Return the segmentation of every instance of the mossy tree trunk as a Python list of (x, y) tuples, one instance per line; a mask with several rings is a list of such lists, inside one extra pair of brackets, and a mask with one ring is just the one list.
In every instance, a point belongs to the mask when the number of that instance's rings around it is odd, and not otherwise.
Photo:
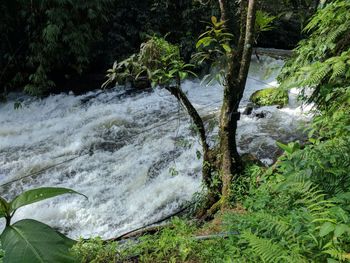
[[(230, 186), (235, 176), (237, 176), (242, 167), (240, 157), (237, 150), (237, 144), (236, 137), (237, 125), (240, 115), (238, 111), (239, 104), (242, 98), (245, 86), (251, 58), (254, 39), (254, 32), (256, 5), (256, 0), (241, 0), (241, 24), (240, 37), (238, 43), (237, 49), (232, 51), (225, 80), (223, 104), (221, 109), (220, 124), (220, 129), (219, 133), (220, 137), (220, 144), (221, 166), (220, 168), (222, 184), (222, 188), (221, 192), (222, 196), (221, 208), (226, 208), (230, 194)], [(227, 10), (222, 10), (222, 12), (227, 12)]]
[(189, 100), (186, 94), (182, 90), (179, 81), (176, 85), (172, 86), (167, 86), (166, 89), (182, 103), (189, 115), (197, 129), (201, 142), (203, 153), (203, 163), (202, 167), (203, 179), (204, 184), (209, 188), (211, 184), (211, 176), (213, 167), (212, 162), (213, 164), (211, 153), (209, 146), (207, 142), (207, 137), (204, 124), (202, 119), (197, 111)]
[[(220, 138), (219, 152), (220, 160), (219, 165), (217, 165), (216, 158), (214, 151), (209, 148), (204, 124), (202, 119), (185, 94), (181, 89), (179, 81), (174, 85), (165, 88), (182, 103), (196, 126), (198, 131), (203, 149), (203, 181), (209, 191), (208, 202), (205, 207), (209, 208), (212, 204), (216, 210), (219, 204), (213, 204), (217, 201), (218, 195), (217, 196), (218, 189), (212, 189), (212, 181), (215, 170), (220, 169), (222, 185), (221, 191), (222, 199), (220, 203), (222, 208), (225, 208), (230, 195), (230, 186), (235, 176), (237, 176), (242, 167), (240, 157), (237, 150), (236, 133), (237, 129), (237, 125), (240, 115), (238, 111), (239, 104), (242, 98), (245, 86), (251, 58), (254, 39), (255, 12), (256, 10), (256, 0), (241, 0), (240, 5), (241, 18), (240, 19), (240, 34), (236, 49), (234, 49), (230, 55), (230, 60), (225, 78), (223, 104), (221, 109), (219, 134)], [(227, 21), (230, 17), (228, 0), (219, 0), (222, 20)], [(233, 31), (229, 27), (228, 31)]]
[(218, 171), (217, 159), (215, 150), (211, 149), (210, 148), (207, 142), (207, 136), (204, 124), (202, 119), (197, 111), (192, 104), (188, 98), (186, 94), (181, 88), (181, 83), (178, 77), (176, 85), (170, 86), (165, 87), (176, 99), (182, 103), (197, 129), (200, 139), (202, 147), (203, 154), (202, 171), (202, 180), (207, 189), (206, 202), (201, 209), (197, 211), (197, 215), (200, 219), (207, 214), (207, 209), (217, 202), (219, 198), (220, 186), (213, 186), (214, 173)]

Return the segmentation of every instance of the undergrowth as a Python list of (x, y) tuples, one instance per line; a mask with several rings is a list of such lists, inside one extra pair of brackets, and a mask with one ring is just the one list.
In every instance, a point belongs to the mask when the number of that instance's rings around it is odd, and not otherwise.
[[(187, 221), (176, 218), (172, 220), (172, 226), (164, 229), (154, 235), (148, 235), (141, 237), (137, 243), (130, 243), (119, 248), (123, 251), (113, 255), (134, 255), (141, 262), (294, 262), (347, 262), (350, 258), (350, 192), (347, 186), (349, 179), (348, 171), (350, 166), (350, 142), (348, 137), (340, 137), (315, 144), (311, 144), (290, 154), (286, 153), (280, 157), (277, 163), (266, 171), (254, 166), (246, 168), (246, 176), (242, 176), (236, 183), (234, 188), (238, 196), (235, 201), (242, 204), (244, 212), (239, 213), (234, 209), (218, 215), (216, 219), (220, 221), (220, 233), (226, 233), (225, 237), (212, 236), (206, 240), (197, 239), (202, 229), (211, 225), (199, 227)], [(128, 257), (118, 257), (115, 262), (128, 262)], [(95, 249), (85, 250), (86, 255), (96, 254)], [(110, 250), (109, 246), (97, 246), (102, 250)], [(252, 177), (248, 177), (248, 172), (254, 172)], [(113, 262), (115, 261), (90, 261), (94, 262)], [(100, 251), (97, 256), (105, 254)]]

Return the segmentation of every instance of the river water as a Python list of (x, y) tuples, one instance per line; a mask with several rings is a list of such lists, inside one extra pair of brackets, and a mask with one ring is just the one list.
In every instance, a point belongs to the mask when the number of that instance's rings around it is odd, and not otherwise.
[[(73, 238), (99, 236), (110, 238), (164, 217), (176, 210), (196, 192), (201, 189), (201, 161), (197, 157), (197, 152), (202, 148), (194, 134), (190, 120), (176, 100), (166, 90), (156, 89), (152, 92), (129, 93), (126, 88), (120, 87), (105, 92), (97, 91), (78, 96), (67, 94), (56, 95), (40, 100), (22, 96), (22, 107), (14, 111), (14, 100), (0, 106), (0, 185), (30, 174), (35, 174), (1, 188), (1, 195), (9, 199), (24, 190), (46, 186), (68, 187), (86, 195), (88, 199), (75, 195), (67, 195), (24, 207), (18, 210), (13, 221), (28, 218), (39, 220), (56, 228)], [(267, 164), (271, 164), (277, 151), (275, 144), (276, 139), (283, 141), (293, 140), (300, 137), (300, 125), (307, 122), (311, 116), (306, 115), (304, 109), (296, 103), (296, 95), (290, 92), (290, 105), (280, 110), (273, 106), (255, 109), (250, 116), (242, 115), (239, 125), (237, 136), (241, 152), (252, 152)], [(198, 80), (183, 82), (183, 88), (208, 125), (215, 124), (222, 99), (222, 89), (219, 85), (209, 86), (201, 85)], [(258, 61), (253, 58), (241, 108), (244, 109), (252, 92), (259, 89), (276, 85), (275, 78), (284, 61), (265, 57)], [(211, 144), (217, 139), (217, 127), (210, 134)], [(264, 112), (265, 118), (257, 118), (256, 113)], [(39, 174), (34, 173), (47, 168), (44, 172)]]

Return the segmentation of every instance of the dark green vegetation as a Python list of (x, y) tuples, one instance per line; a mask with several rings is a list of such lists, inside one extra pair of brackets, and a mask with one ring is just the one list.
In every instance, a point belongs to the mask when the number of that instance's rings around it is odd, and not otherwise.
[(18, 208), (37, 202), (65, 194), (80, 194), (70, 189), (64, 188), (55, 188), (46, 187), (26, 191), (15, 197), (12, 201), (8, 202), (0, 196), (0, 218), (4, 217), (6, 220), (6, 226), (0, 237), (3, 254), (0, 254), (0, 261), (9, 262), (14, 263), (29, 262), (76, 262), (70, 252), (70, 248), (77, 242), (70, 239), (46, 225), (35, 220), (27, 219), (11, 224), (11, 220)]
[[(102, 75), (116, 58), (119, 62), (138, 50), (141, 43), (145, 41), (148, 35), (158, 34), (163, 36), (169, 33), (167, 38), (171, 43), (179, 44), (181, 55), (187, 63), (195, 49), (196, 38), (205, 28), (203, 21), (207, 21), (210, 16), (214, 15), (218, 16), (220, 12), (216, 1), (201, 1), (183, 0), (179, 1), (161, 0), (139, 0), (135, 1), (119, 0), (79, 0), (75, 1), (67, 0), (55, 0), (51, 1), (37, 0), (33, 1), (17, 0), (5, 0), (0, 2), (0, 40), (0, 93), (24, 90), (32, 95), (43, 96), (53, 92), (68, 91), (73, 89), (76, 93), (98, 88), (104, 80)], [(275, 15), (281, 15), (274, 21), (275, 29), (269, 33), (278, 37), (265, 36), (263, 33), (259, 38), (264, 46), (288, 48), (293, 47), (300, 36), (300, 26), (313, 10), (314, 1), (285, 1), (281, 6), (280, 1), (268, 0), (263, 2), (260, 8)], [(232, 14), (237, 6), (230, 6)], [(238, 30), (233, 20), (229, 23)], [(288, 34), (281, 32), (283, 26), (285, 31), (289, 30)], [(271, 43), (270, 39), (274, 39), (276, 43)]]
[(40, 96), (57, 91), (66, 90), (70, 87), (76, 89), (73, 85), (82, 86), (83, 90), (98, 88), (101, 84), (103, 77), (92, 88), (81, 82), (85, 79), (78, 76), (94, 73), (103, 74), (108, 66), (116, 59), (122, 59), (134, 52), (148, 35), (159, 34), (164, 35), (170, 31), (169, 39), (178, 43), (184, 56), (188, 58), (194, 49), (195, 38), (203, 27), (202, 21), (211, 15), (211, 7), (195, 3), (190, 0), (180, 1), (124, 1), (107, 0), (99, 1), (94, 0), (82, 1), (61, 0), (47, 1), (39, 0), (35, 1), (7, 0), (0, 3), (0, 10), (3, 15), (0, 19), (0, 35), (2, 40), (0, 46), (0, 91), (24, 90), (33, 95)]
[[(234, 194), (230, 199), (231, 207), (218, 213), (214, 220), (204, 225), (189, 221), (174, 219), (171, 226), (165, 228), (154, 235), (147, 235), (140, 238), (140, 242), (115, 246), (109, 245), (103, 247), (101, 241), (81, 242), (75, 247), (75, 253), (84, 259), (80, 262), (90, 262), (96, 258), (96, 262), (132, 262), (136, 258), (142, 262), (332, 262), (348, 262), (350, 258), (350, 173), (350, 91), (349, 87), (350, 75), (350, 34), (350, 1), (336, 1), (319, 10), (306, 28), (309, 34), (309, 38), (301, 42), (296, 50), (293, 58), (288, 61), (279, 78), (283, 88), (302, 87), (302, 100), (314, 103), (314, 111), (315, 117), (309, 130), (309, 139), (305, 146), (293, 141), (287, 145), (278, 144), (285, 152), (273, 166), (268, 168), (248, 165), (231, 187)], [(202, 239), (197, 236), (224, 232), (226, 237), (212, 236)]]
[(72, 1), (66, 0), (44, 1), (1, 1), (0, 10), (3, 15), (0, 19), (0, 30), (1, 40), (0, 52), (2, 56), (0, 63), (1, 67), (0, 86), (7, 91), (22, 89), (33, 95), (42, 96), (57, 84), (60, 79), (69, 78), (75, 74), (81, 74), (99, 54), (91, 51), (102, 41), (102, 29), (99, 24), (105, 24), (108, 18), (109, 0), (97, 1)]

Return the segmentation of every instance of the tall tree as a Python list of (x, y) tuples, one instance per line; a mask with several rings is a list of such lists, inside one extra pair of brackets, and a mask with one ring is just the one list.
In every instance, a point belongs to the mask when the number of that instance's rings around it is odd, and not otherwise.
[[(242, 164), (237, 150), (236, 133), (238, 120), (240, 115), (238, 108), (243, 95), (252, 53), (252, 48), (254, 40), (255, 12), (256, 0), (242, 0), (240, 4), (240, 33), (234, 49), (230, 45), (234, 31), (231, 26), (224, 27), (232, 13), (229, 7), (233, 3), (226, 0), (219, 0), (222, 20), (218, 22), (216, 18), (212, 17), (213, 28), (204, 33), (197, 43), (197, 47), (209, 47), (208, 54), (204, 51), (198, 53), (198, 58), (203, 61), (213, 53), (210, 44), (219, 43), (218, 52), (225, 62), (222, 64), (221, 75), (224, 79), (224, 91), (220, 122), (220, 142), (218, 154), (221, 158), (217, 161), (216, 151), (209, 148), (204, 123), (200, 116), (187, 97), (185, 92), (181, 91), (181, 81), (189, 72), (189, 66), (182, 61), (177, 47), (160, 38), (154, 37), (141, 46), (140, 52), (119, 63), (115, 63), (113, 69), (109, 70), (107, 84), (112, 81), (120, 82), (126, 79), (136, 79), (143, 75), (154, 83), (165, 88), (183, 104), (193, 122), (197, 127), (203, 149), (203, 181), (208, 190), (208, 202), (205, 204), (206, 208), (213, 206), (214, 211), (220, 203), (222, 208), (226, 207), (230, 194), (230, 186), (234, 178), (240, 171)], [(222, 189), (218, 189), (213, 182), (218, 171), (221, 176)], [(222, 199), (217, 203), (219, 196), (220, 191)]]
[[(230, 193), (230, 185), (235, 176), (238, 175), (241, 168), (241, 161), (237, 149), (236, 135), (237, 125), (240, 115), (238, 111), (239, 104), (242, 98), (248, 73), (254, 39), (254, 32), (256, 5), (256, 0), (242, 0), (240, 6), (241, 17), (240, 28), (240, 34), (237, 47), (230, 52), (229, 57), (227, 72), (224, 83), (224, 93), (223, 104), (221, 109), (220, 124), (220, 144), (221, 164), (220, 168), (222, 183), (222, 206), (225, 207)], [(222, 19), (226, 18), (229, 11), (225, 9), (227, 5), (222, 3), (226, 0), (219, 0), (221, 9)]]
[(219, 133), (220, 141), (218, 152), (220, 157), (218, 168), (222, 185), (221, 191), (221, 200), (212, 209), (217, 209), (219, 205), (223, 208), (227, 206), (230, 194), (231, 184), (239, 174), (242, 168), (240, 156), (237, 150), (237, 143), (236, 139), (237, 123), (241, 115), (238, 110), (240, 102), (243, 96), (245, 86), (248, 73), (254, 40), (256, 5), (256, 0), (241, 0), (239, 6), (238, 18), (235, 19), (239, 21), (239, 35), (235, 34), (234, 30), (230, 25), (229, 20), (234, 18), (233, 12), (230, 8), (235, 1), (225, 0), (218, 0), (221, 13), (220, 22), (212, 16), (212, 28), (203, 34), (196, 45), (201, 49), (197, 56), (199, 61), (209, 60), (214, 68), (216, 68), (215, 72), (219, 72), (221, 81), (224, 87), (223, 98), (223, 103), (221, 108)]

